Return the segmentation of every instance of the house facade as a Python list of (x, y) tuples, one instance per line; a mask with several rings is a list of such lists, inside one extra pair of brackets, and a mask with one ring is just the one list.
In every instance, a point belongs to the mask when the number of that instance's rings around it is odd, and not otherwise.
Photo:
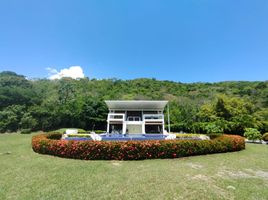
[(168, 102), (169, 101), (145, 101), (141, 100), (133, 101), (110, 100), (105, 102), (108, 107), (109, 111), (107, 119), (107, 133), (120, 134), (151, 134), (155, 133), (162, 134), (166, 132), (165, 130), (164, 109)]

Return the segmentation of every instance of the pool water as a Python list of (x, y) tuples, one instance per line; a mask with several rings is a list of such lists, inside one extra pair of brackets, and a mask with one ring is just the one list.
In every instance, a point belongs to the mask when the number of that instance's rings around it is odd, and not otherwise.
[(92, 138), (88, 137), (67, 137), (63, 139), (66, 140), (70, 140), (81, 141), (88, 140), (92, 140)]
[(164, 140), (166, 137), (166, 135), (158, 134), (129, 134), (125, 135), (117, 134), (108, 135), (104, 134), (106, 135), (101, 135), (103, 141), (121, 141), (138, 140)]
[[(101, 134), (99, 135), (102, 139), (102, 141), (132, 141), (149, 140), (166, 140), (164, 139), (168, 136), (161, 134), (128, 134), (124, 135), (120, 134), (110, 134), (112, 135), (105, 134)], [(85, 137), (72, 137), (68, 138), (68, 137), (64, 139), (67, 140), (92, 140), (91, 138)]]

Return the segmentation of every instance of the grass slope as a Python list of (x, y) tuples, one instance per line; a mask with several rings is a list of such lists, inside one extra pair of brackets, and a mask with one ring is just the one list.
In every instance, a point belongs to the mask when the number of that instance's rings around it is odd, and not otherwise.
[(8, 134), (0, 135), (0, 199), (23, 199), (27, 200), (36, 199), (146, 199), (254, 199), (267, 199), (268, 195), (268, 145), (247, 144), (246, 150), (240, 152), (199, 156), (177, 159), (134, 161), (86, 161), (66, 159), (44, 155), (40, 155), (33, 152), (31, 148), (31, 135)]

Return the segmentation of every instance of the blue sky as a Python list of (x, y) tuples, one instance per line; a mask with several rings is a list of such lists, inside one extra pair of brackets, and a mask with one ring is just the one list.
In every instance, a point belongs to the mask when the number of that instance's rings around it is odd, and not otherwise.
[(97, 0), (93, 1), (87, 0), (49, 0), (41, 1), (31, 0), (0, 0), (0, 71), (9, 70), (31, 77), (39, 78), (48, 77), (47, 67), (59, 70), (73, 66), (81, 66), (86, 76), (90, 78), (113, 78), (130, 79), (143, 77), (184, 82), (197, 82), (201, 81), (214, 82), (228, 80), (268, 80), (268, 0), (164, 0), (160, 1), (154, 0)]

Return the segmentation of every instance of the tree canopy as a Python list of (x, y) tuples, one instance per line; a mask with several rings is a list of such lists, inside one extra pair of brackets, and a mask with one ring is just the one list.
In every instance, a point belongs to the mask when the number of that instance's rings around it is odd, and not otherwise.
[(211, 133), (222, 132), (236, 134), (243, 134), (246, 128), (255, 128), (259, 130), (263, 133), (268, 131), (268, 81), (261, 82), (233, 81), (213, 83), (192, 83), (188, 84), (184, 83), (168, 81), (160, 81), (153, 79), (143, 78), (131, 80), (107, 79), (99, 80), (86, 78), (78, 80), (67, 78), (56, 80), (38, 79), (40, 80), (29, 80), (24, 77), (13, 72), (2, 72), (0, 75), (0, 132), (15, 131), (22, 129), (41, 130), (50, 130), (65, 127), (73, 127), (82, 128), (88, 130), (98, 129), (105, 130), (106, 126), (107, 108), (103, 100), (168, 100), (170, 105), (171, 125), (171, 131), (177, 131)]

